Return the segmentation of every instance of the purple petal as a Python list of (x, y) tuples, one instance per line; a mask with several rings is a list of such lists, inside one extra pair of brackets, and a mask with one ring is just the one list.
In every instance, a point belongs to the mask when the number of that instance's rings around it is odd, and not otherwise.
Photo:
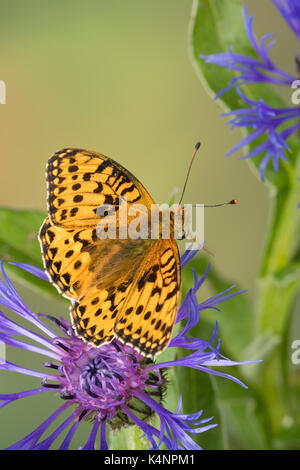
[(68, 450), (73, 437), (80, 423), (80, 421), (75, 421), (72, 425), (66, 436), (59, 449), (62, 450)]
[(46, 392), (50, 390), (49, 389), (42, 387), (40, 388), (34, 389), (26, 391), (13, 394), (0, 394), (0, 400), (4, 400), (0, 404), (0, 408), (3, 408), (9, 404), (21, 398), (27, 397), (28, 396)]
[(11, 262), (9, 264), (16, 266), (28, 272), (41, 279), (49, 282), (49, 279), (46, 273), (42, 270), (34, 266), (28, 264)]
[(8, 334), (19, 334), (27, 337), (33, 340), (58, 353), (60, 352), (59, 348), (55, 346), (52, 342), (42, 336), (27, 329), (22, 327), (8, 318), (0, 311), (0, 330)]
[(261, 162), (259, 167), (260, 177), (263, 182), (264, 182), (264, 175), (265, 169), (271, 157), (271, 154), (269, 153), (267, 153)]
[(53, 352), (49, 351), (31, 344), (25, 343), (2, 333), (0, 333), (0, 341), (8, 345), (22, 349), (34, 352), (38, 354), (44, 355), (51, 358), (59, 360), (60, 358), (61, 357)]
[[(124, 410), (130, 419), (138, 426), (139, 426), (144, 433), (145, 437), (148, 439), (152, 446), (152, 450), (158, 450), (159, 446), (158, 447), (153, 437), (153, 435), (157, 437), (159, 437), (160, 436), (160, 432), (155, 428), (151, 425), (141, 420), (126, 406), (124, 406)], [(165, 438), (162, 437), (163, 442), (168, 443), (169, 445), (169, 441)]]
[(181, 258), (181, 269), (183, 269), (192, 259), (199, 251), (200, 249), (201, 248), (194, 250), (186, 250), (182, 257)]
[(10, 309), (24, 318), (36, 326), (46, 334), (51, 337), (55, 337), (55, 334), (40, 321), (28, 308), (22, 300), (4, 270), (3, 261), (1, 261), (1, 266), (2, 274), (5, 280), (6, 284), (0, 281), (0, 304), (1, 304)]
[(297, 36), (300, 41), (300, 3), (296, 0), (271, 0), (272, 2), (277, 8), (290, 27), (294, 32)]
[(67, 402), (62, 405), (51, 415), (37, 428), (31, 433), (16, 443), (6, 449), (7, 450), (25, 450), (32, 449), (44, 433), (53, 422), (66, 408), (70, 406), (71, 402)]
[(25, 391), (12, 394), (0, 394), (0, 400), (6, 400), (8, 399), (13, 401), (22, 398), (33, 395), (45, 392), (49, 390), (50, 389), (46, 389), (43, 387)]
[(100, 449), (103, 450), (108, 450), (108, 447), (106, 437), (106, 420), (103, 420), (101, 425), (100, 438)]
[(51, 446), (53, 443), (61, 433), (80, 413), (79, 409), (77, 408), (66, 420), (61, 423), (57, 429), (47, 438), (33, 447), (34, 450), (48, 450)]
[(8, 361), (3, 361), (5, 362), (0, 362), (0, 369), (19, 373), (26, 375), (32, 376), (44, 379), (47, 378), (47, 379), (56, 381), (57, 377), (53, 375), (40, 372), (25, 368), (22, 367)]
[[(169, 437), (169, 442), (167, 446), (169, 450), (177, 449), (181, 449), (183, 445), (186, 449), (197, 450), (201, 449), (195, 441), (190, 437), (188, 433), (195, 434), (199, 432), (198, 428), (192, 428), (191, 424), (197, 425), (202, 424), (205, 420), (193, 422), (194, 415), (189, 417), (189, 419), (185, 419), (185, 415), (182, 415), (170, 412), (154, 400), (143, 391), (136, 391), (134, 395), (143, 401), (155, 411), (159, 417), (161, 422), (161, 427), (164, 431), (166, 430)], [(206, 431), (216, 425), (210, 425), (205, 427)], [(199, 415), (198, 413), (196, 419), (198, 419)]]
[[(226, 155), (226, 157), (230, 156), (233, 153), (245, 146), (247, 146), (262, 135), (264, 134), (267, 128), (266, 127), (262, 127), (260, 128), (248, 135), (244, 138), (229, 151)], [(244, 157), (242, 158), (247, 158), (245, 157)]]
[(97, 416), (96, 418), (93, 427), (87, 442), (86, 443), (82, 450), (95, 450), (95, 442), (96, 438), (100, 423), (100, 420)]

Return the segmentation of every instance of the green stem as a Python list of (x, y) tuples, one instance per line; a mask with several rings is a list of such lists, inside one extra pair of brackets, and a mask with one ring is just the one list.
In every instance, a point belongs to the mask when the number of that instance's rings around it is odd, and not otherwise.
[(297, 162), (296, 168), (291, 169), (290, 180), (290, 186), (279, 189), (276, 197), (273, 202), (273, 217), (271, 235), (266, 250), (262, 267), (262, 276), (276, 273), (288, 266), (293, 259), (299, 240), (300, 217), (299, 213), (296, 209), (300, 201), (300, 185), (297, 178), (300, 174), (300, 153)]
[(110, 433), (108, 437), (109, 441), (109, 450), (149, 450), (149, 444), (146, 438), (142, 437), (143, 432), (137, 425), (132, 425)]
[(300, 185), (295, 175), (300, 175), (300, 158), (298, 158), (296, 168), (292, 169), (289, 188), (284, 188), (279, 191), (273, 205), (272, 224), (270, 231), (270, 238), (267, 244), (264, 256), (259, 284), (260, 289), (259, 298), (257, 320), (258, 333), (267, 337), (278, 337), (281, 342), (274, 351), (262, 370), (261, 385), (271, 424), (271, 435), (276, 435), (282, 427), (282, 420), (289, 412), (289, 404), (285, 397), (285, 368), (283, 362), (284, 345), (283, 341), (293, 301), (300, 286), (300, 270), (299, 263), (296, 257), (296, 250), (299, 243), (299, 229), (300, 215), (296, 208), (300, 201)]
[(258, 333), (261, 334), (282, 337), (285, 332), (287, 320), (288, 320), (294, 298), (300, 286), (300, 279), (299, 277), (300, 271), (299, 267), (295, 271), (282, 280), (274, 275), (265, 276), (259, 280), (259, 285), (260, 289), (258, 311)]
[(273, 201), (272, 216), (272, 223), (269, 231), (270, 237), (267, 243), (262, 265), (260, 281), (260, 299), (258, 313), (258, 329), (260, 333), (270, 333), (281, 336), (284, 330), (290, 306), (299, 285), (300, 276), (299, 263), (295, 256), (296, 250), (299, 244), (300, 214), (296, 208), (300, 201), (300, 184), (295, 175), (300, 175), (300, 154), (295, 169), (290, 168), (290, 185), (279, 190), (276, 197)]

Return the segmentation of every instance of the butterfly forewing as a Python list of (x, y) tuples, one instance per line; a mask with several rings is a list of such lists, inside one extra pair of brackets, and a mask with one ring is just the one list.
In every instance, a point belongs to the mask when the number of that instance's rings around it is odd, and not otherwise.
[(78, 149), (62, 149), (53, 155), (48, 162), (46, 172), (48, 191), (48, 204), (49, 216), (53, 224), (63, 228), (74, 229), (81, 227), (94, 227), (99, 223), (98, 208), (103, 205), (112, 205), (117, 211), (119, 206), (119, 198), (125, 198), (129, 206), (137, 202), (142, 204), (149, 205), (153, 203), (152, 199), (139, 181), (124, 168), (106, 156), (89, 151)]

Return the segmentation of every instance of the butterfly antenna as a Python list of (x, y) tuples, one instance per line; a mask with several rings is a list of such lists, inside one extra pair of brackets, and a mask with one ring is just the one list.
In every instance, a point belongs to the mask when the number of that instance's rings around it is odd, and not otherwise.
[(202, 205), (197, 205), (197, 204), (192, 207), (194, 207), (201, 206), (205, 208), (218, 207), (230, 205), (235, 205), (239, 203), (238, 199), (233, 199), (229, 201), (228, 202), (222, 203), (211, 205), (206, 205), (208, 204)]
[(201, 143), (199, 142), (197, 142), (195, 146), (194, 152), (189, 166), (187, 174), (184, 185), (181, 197), (179, 202), (179, 206), (181, 203), (185, 193), (186, 187), (189, 177), (191, 169), (192, 166), (196, 155), (198, 150), (199, 150)]

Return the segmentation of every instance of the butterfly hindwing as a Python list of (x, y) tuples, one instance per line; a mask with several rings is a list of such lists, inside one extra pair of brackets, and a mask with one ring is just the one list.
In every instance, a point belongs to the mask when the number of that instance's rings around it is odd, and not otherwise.
[(178, 308), (180, 292), (180, 260), (177, 246), (175, 240), (157, 240), (145, 258), (135, 278), (135, 282), (130, 291), (118, 314), (114, 328), (115, 335), (123, 342), (130, 345), (146, 356), (152, 357), (166, 348), (170, 340), (172, 333)]
[(93, 262), (93, 254), (95, 250), (95, 242), (99, 242), (96, 236), (95, 229), (68, 230), (62, 229), (53, 225), (47, 216), (40, 230), (39, 236), (41, 245), (45, 269), (52, 282), (62, 294), (69, 298), (74, 299), (78, 298), (89, 286), (93, 279), (93, 274), (92, 270)]
[(71, 315), (75, 329), (78, 335), (82, 337), (84, 341), (92, 343), (96, 346), (110, 342), (114, 337), (113, 327), (117, 315), (129, 291), (132, 280), (128, 280), (127, 282), (109, 287), (111, 288), (102, 289), (96, 286), (92, 287), (87, 294), (83, 296), (70, 307)]
[(143, 260), (144, 252), (151, 249), (152, 242), (147, 240), (134, 241), (126, 240), (109, 240), (108, 244), (104, 243), (99, 245), (99, 251), (95, 258), (103, 261), (102, 264), (95, 269), (93, 279), (90, 283), (89, 289), (78, 298), (71, 308), (71, 315), (73, 320), (73, 324), (78, 335), (82, 337), (85, 341), (90, 342), (98, 346), (112, 340), (115, 335), (113, 328), (118, 314), (122, 307), (124, 302), (130, 295), (131, 290), (140, 266)]

